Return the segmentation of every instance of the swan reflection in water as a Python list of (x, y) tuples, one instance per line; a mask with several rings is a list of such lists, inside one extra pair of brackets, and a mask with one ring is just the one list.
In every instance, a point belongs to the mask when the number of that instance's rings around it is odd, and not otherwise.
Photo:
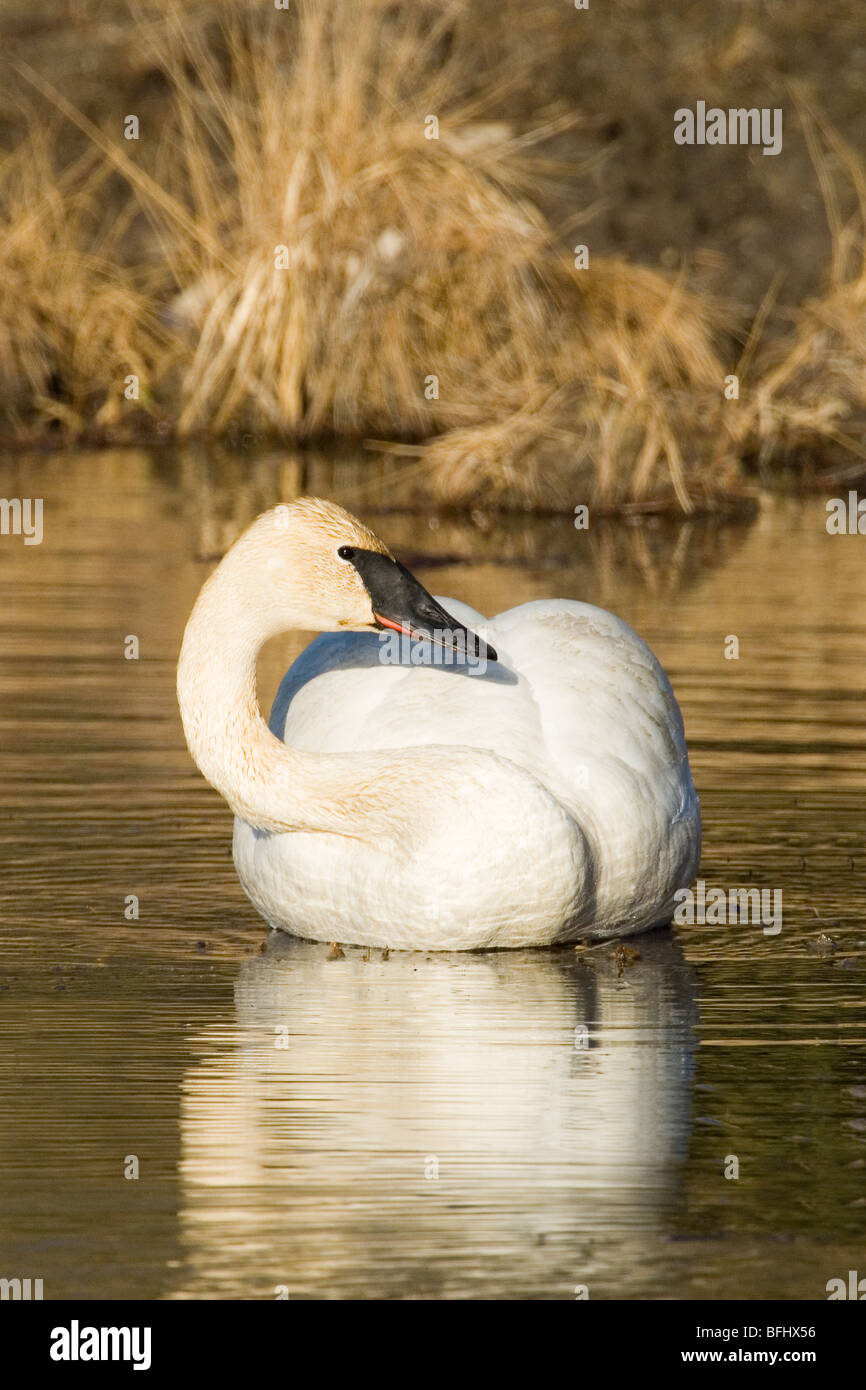
[(586, 951), (514, 951), (478, 954), (394, 953), (351, 947), (335, 960), (323, 946), (272, 934), (265, 953), (242, 964), (235, 986), (236, 1029), (215, 1027), (192, 1041), (201, 1058), (185, 1075), (182, 1102), (181, 1223), (186, 1254), (174, 1293), (179, 1297), (429, 1297), (575, 1297), (575, 1286), (587, 1284), (590, 1296), (627, 1296), (630, 1276), (652, 1262), (678, 1200), (689, 1129), (695, 999), (693, 978), (678, 944), (667, 931), (639, 939), (637, 960), (606, 943)]

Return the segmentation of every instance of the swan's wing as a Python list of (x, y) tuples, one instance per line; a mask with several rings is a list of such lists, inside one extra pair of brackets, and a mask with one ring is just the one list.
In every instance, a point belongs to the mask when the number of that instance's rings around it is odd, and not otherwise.
[(274, 734), (294, 746), (312, 751), (344, 751), (441, 743), (490, 749), (528, 769), (568, 806), (584, 807), (588, 777), (655, 784), (654, 797), (668, 784), (675, 798), (682, 793), (688, 765), (681, 717), (671, 687), (656, 657), (630, 627), (610, 613), (587, 604), (565, 600), (540, 600), (506, 611), (490, 622), (461, 602), (442, 597), (445, 609), (496, 646), (501, 660), (482, 675), (409, 663), (409, 643), (403, 645), (404, 665), (382, 660), (389, 634), (325, 634), (315, 639), (290, 668), (278, 691), (269, 721)]
[[(515, 696), (519, 681), (508, 671), (493, 664), (487, 669), (436, 664), (443, 652), (390, 633), (322, 634), (310, 644), (287, 672), (276, 695), (269, 722), (276, 736), (301, 750), (326, 752), (364, 750), (440, 744), (498, 750), (508, 757), (525, 743), (532, 715)], [(455, 619), (483, 637), (492, 629), (489, 623), (475, 610), (457, 600), (438, 599)]]
[(625, 883), (634, 902), (652, 897), (661, 882), (678, 887), (690, 881), (697, 866), (700, 843), (700, 809), (690, 771), (682, 718), (667, 676), (649, 648), (626, 623), (604, 610), (580, 602), (554, 600), (533, 602), (500, 614), (491, 625), (491, 641), (527, 684), (541, 727), (538, 776), (573, 815), (598, 851), (600, 902), (609, 890), (622, 898)]
[(309, 751), (347, 751), (364, 747), (360, 740), (364, 728), (400, 672), (382, 664), (377, 636), (364, 633), (326, 633), (315, 638), (290, 667), (280, 684), (270, 713), (269, 726), (274, 734), (284, 742)]
[(589, 759), (619, 760), (642, 776), (654, 777), (672, 773), (676, 779), (688, 760), (681, 714), (666, 674), (649, 647), (625, 622), (608, 612), (588, 604), (567, 600), (540, 600), (501, 613), (491, 625), (492, 641), (498, 644), (501, 658), (526, 680), (539, 713), (546, 752), (561, 770)]

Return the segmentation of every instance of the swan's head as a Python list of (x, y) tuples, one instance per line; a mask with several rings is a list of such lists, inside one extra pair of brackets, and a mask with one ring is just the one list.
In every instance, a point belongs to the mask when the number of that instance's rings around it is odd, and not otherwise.
[(263, 513), (231, 548), (220, 567), (234, 583), (255, 578), (255, 606), (273, 633), (295, 627), (313, 631), (380, 631), (387, 629), (430, 640), (447, 647), (477, 652), (491, 662), (497, 659), (495, 651), (444, 610), (373, 532), (335, 503), (315, 498), (303, 498)]

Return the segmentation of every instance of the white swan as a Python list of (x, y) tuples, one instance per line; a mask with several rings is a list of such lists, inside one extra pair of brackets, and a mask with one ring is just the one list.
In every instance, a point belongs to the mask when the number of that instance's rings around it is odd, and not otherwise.
[[(302, 499), (262, 514), (233, 546), (203, 588), (186, 627), (178, 668), (178, 697), (188, 746), (197, 766), (235, 812), (234, 859), (244, 891), (271, 925), (314, 940), (421, 949), (543, 946), (582, 938), (623, 936), (671, 920), (675, 892), (693, 881), (700, 849), (700, 816), (677, 702), (659, 662), (626, 623), (597, 607), (561, 599), (528, 603), (488, 621), (462, 603), (431, 598), (374, 534), (337, 505), (316, 499)], [(256, 655), (267, 638), (291, 628), (322, 631), (283, 678), (267, 729), (256, 700)], [(390, 631), (434, 634), (393, 665), (382, 660)], [(435, 656), (451, 660), (464, 642), (469, 656), (453, 665), (432, 664)]]

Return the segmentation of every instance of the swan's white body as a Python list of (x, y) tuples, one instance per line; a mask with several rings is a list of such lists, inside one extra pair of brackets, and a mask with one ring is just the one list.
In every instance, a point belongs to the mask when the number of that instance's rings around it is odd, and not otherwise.
[[(588, 604), (555, 600), (530, 603), (487, 621), (460, 602), (440, 600), (452, 615), (496, 647), (499, 659), (483, 673), (427, 664), (382, 664), (380, 637), (373, 632), (327, 633), (314, 641), (294, 664), (280, 686), (269, 721), (278, 748), (250, 710), (249, 680), (226, 679), (229, 693), (209, 705), (197, 687), (219, 681), (215, 656), (203, 653), (204, 631), (217, 621), (218, 597), (202, 616), (196, 641), (192, 617), (178, 675), (187, 736), (198, 765), (235, 808), (234, 859), (245, 892), (270, 924), (302, 937), (385, 947), (441, 950), (533, 946), (634, 933), (671, 920), (675, 892), (692, 882), (700, 854), (700, 810), (689, 767), (681, 716), (667, 677), (646, 644), (620, 619)], [(252, 669), (261, 634), (239, 641), (236, 659)], [(235, 751), (217, 746), (224, 735)], [(231, 650), (219, 661), (231, 667)]]
[(416, 801), (399, 854), (326, 833), (262, 836), (239, 818), (235, 823), (234, 860), (244, 888), (266, 920), (299, 936), (383, 946), (446, 949), (543, 945), (588, 936), (622, 936), (671, 920), (674, 892), (691, 882), (699, 859), (700, 819), (678, 707), (659, 662), (630, 628), (611, 614), (582, 603), (544, 600), (508, 611), (489, 623), (462, 603), (441, 598), (449, 612), (496, 647), (501, 665), (518, 677), (516, 685), (502, 682), (494, 665), (482, 676), (442, 667), (380, 665), (380, 642), (373, 634), (321, 635), (296, 661), (281, 684), (270, 718), (272, 733), (294, 747), (316, 753), (434, 747), (437, 755), (426, 776), (420, 759)]

